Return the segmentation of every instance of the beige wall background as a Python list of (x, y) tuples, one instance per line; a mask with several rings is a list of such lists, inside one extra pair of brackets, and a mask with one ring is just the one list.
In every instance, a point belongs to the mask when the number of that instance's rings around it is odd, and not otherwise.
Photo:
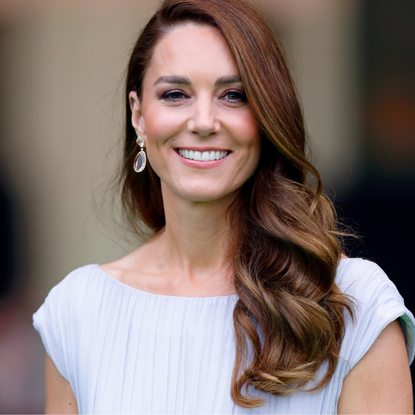
[[(123, 242), (116, 233), (102, 224), (95, 215), (94, 196), (111, 177), (119, 159), (120, 139), (122, 132), (122, 77), (135, 34), (153, 11), (158, 2), (149, 0), (0, 0), (0, 49), (2, 85), (0, 139), (0, 159), (24, 211), (29, 250), (28, 277), (30, 289), (37, 296), (39, 305), (49, 289), (73, 269), (84, 264), (108, 262), (135, 248), (134, 244)], [(314, 141), (318, 159), (317, 164), (326, 182), (340, 191), (348, 186), (347, 179), (351, 169), (359, 169), (356, 104), (356, 46), (355, 31), (357, 2), (353, 0), (262, 0), (256, 2), (267, 14), (283, 38), (293, 62), (304, 106), (309, 132)]]

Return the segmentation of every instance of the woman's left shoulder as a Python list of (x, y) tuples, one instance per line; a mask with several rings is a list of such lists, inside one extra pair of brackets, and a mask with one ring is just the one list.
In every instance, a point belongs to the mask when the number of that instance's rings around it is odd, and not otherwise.
[(336, 285), (353, 301), (354, 319), (346, 318), (346, 331), (342, 347), (343, 357), (347, 359), (352, 366), (361, 359), (385, 327), (395, 320), (399, 318), (406, 342), (408, 358), (411, 363), (415, 353), (414, 341), (415, 337), (415, 322), (413, 314), (405, 307), (404, 300), (394, 284), (377, 264), (361, 258), (344, 258), (339, 263), (336, 276)]
[(361, 305), (368, 307), (380, 302), (381, 304), (390, 302), (390, 306), (397, 305), (404, 307), (404, 300), (394, 283), (388, 277), (379, 265), (371, 261), (360, 258), (343, 258), (339, 263), (337, 270), (335, 282), (341, 291), (353, 298)]
[(359, 292), (362, 287), (366, 287), (373, 286), (373, 288), (377, 287), (379, 284), (384, 285), (390, 285), (397, 289), (380, 266), (373, 262), (362, 258), (342, 258), (338, 264), (336, 276), (336, 283), (342, 291), (349, 294)]

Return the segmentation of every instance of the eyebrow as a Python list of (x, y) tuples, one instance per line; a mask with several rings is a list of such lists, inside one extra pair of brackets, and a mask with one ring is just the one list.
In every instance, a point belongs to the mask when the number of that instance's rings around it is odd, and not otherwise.
[(189, 86), (191, 85), (191, 82), (189, 78), (181, 76), (172, 75), (170, 76), (162, 76), (158, 78), (154, 84), (154, 86), (161, 83), (177, 84)]
[(240, 77), (236, 75), (230, 75), (226, 76), (223, 76), (219, 78), (216, 80), (214, 85), (217, 86), (221, 86), (236, 83), (241, 83), (242, 81)]
[[(161, 83), (176, 84), (190, 86), (191, 82), (189, 78), (182, 76), (171, 75), (169, 76), (162, 76), (158, 78), (154, 84), (154, 86)], [(223, 76), (219, 78), (215, 81), (215, 86), (221, 86), (236, 83), (241, 83), (242, 81), (240, 77), (236, 75), (226, 75), (228, 76)]]

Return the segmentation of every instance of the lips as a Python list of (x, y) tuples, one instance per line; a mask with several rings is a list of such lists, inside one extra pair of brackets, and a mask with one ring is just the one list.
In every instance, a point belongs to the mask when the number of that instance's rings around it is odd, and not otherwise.
[(215, 150), (203, 151), (183, 149), (177, 149), (177, 151), (181, 157), (189, 160), (202, 161), (211, 161), (220, 160), (226, 157), (229, 153), (229, 151), (223, 151)]

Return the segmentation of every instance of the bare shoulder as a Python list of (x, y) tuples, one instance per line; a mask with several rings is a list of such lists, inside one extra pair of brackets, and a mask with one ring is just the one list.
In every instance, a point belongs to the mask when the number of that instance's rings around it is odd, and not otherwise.
[(369, 350), (350, 372), (345, 379), (338, 404), (338, 413), (345, 414), (359, 413), (408, 414), (413, 413), (412, 385), (405, 342), (399, 321), (395, 320), (384, 329)]
[(46, 403), (45, 414), (78, 414), (78, 409), (76, 399), (69, 383), (61, 376), (51, 358), (46, 354), (45, 376), (46, 374)]

